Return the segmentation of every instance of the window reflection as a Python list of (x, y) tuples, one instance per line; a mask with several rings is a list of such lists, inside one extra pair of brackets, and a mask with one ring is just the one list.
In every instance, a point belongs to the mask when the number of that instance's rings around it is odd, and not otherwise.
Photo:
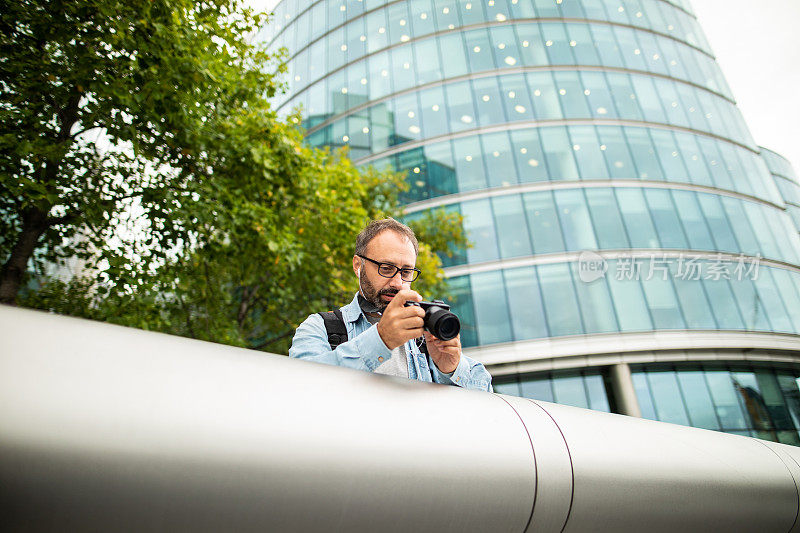
[(472, 92), (469, 82), (461, 82), (455, 84), (447, 85), (445, 89), (448, 107), (450, 131), (455, 132), (475, 127), (475, 109), (472, 97)]
[(479, 72), (493, 69), (495, 65), (493, 55), (491, 44), (489, 38), (488, 30), (483, 29), (469, 31), (464, 33), (464, 40), (468, 59), (471, 72)]
[(654, 372), (646, 374), (648, 383), (654, 403), (655, 411), (657, 419), (662, 421), (685, 425), (689, 425), (689, 419), (684, 404), (681, 400), (681, 395), (676, 376), (674, 372), (665, 371), (663, 372)]
[(564, 250), (564, 242), (555, 204), (551, 190), (540, 193), (529, 193), (522, 196), (528, 220), (531, 225), (531, 234), (535, 253), (539, 254), (556, 252)]
[(526, 121), (534, 118), (532, 102), (531, 103), (530, 94), (523, 75), (515, 75), (513, 76), (505, 76), (499, 79), (500, 83), (501, 96), (500, 98), (505, 108), (505, 115), (509, 121)]
[(464, 228), (473, 246), (467, 250), (467, 258), (470, 263), (475, 263), (498, 259), (497, 239), (490, 201), (487, 199), (475, 201), (462, 203), (461, 207), (464, 218)]
[(627, 233), (612, 189), (591, 188), (585, 190), (587, 201), (598, 242), (598, 247), (602, 249), (624, 249), (630, 247)]
[[(665, 265), (666, 279), (656, 270), (648, 281), (648, 263), (642, 264), (639, 280), (620, 277), (618, 271), (621, 267), (619, 260), (609, 260), (607, 275), (588, 284), (579, 278), (576, 264), (563, 263), (506, 269), (495, 271), (496, 277), (477, 274), (452, 278), (462, 284), (469, 278), (475, 287), (479, 280), (486, 295), (499, 291), (510, 306), (501, 314), (508, 319), (507, 327), (494, 326), (490, 336), (498, 342), (612, 331), (645, 331), (655, 329), (681, 329), (760, 330), (799, 333), (797, 307), (789, 310), (787, 306), (800, 300), (800, 277), (795, 273), (761, 265), (770, 272), (756, 280), (686, 279), (676, 276), (675, 265)], [(481, 216), (487, 216), (488, 206), (475, 204), (462, 211), (479, 224)], [(479, 333), (483, 327), (483, 322), (469, 322)], [(699, 260), (705, 263), (703, 273), (708, 270), (708, 260)], [(781, 329), (774, 328), (766, 313)], [(531, 234), (535, 249), (536, 234)], [(469, 313), (483, 312), (476, 308)], [(515, 246), (512, 242), (500, 246)]]
[(597, 245), (584, 195), (581, 189), (559, 190), (554, 192), (560, 223), (564, 237), (566, 249), (577, 250), (596, 249)]
[[(668, 264), (658, 265), (657, 260), (648, 262), (648, 272), (643, 273), (642, 286), (655, 329), (685, 329), (686, 325), (679, 307), (669, 270)], [(653, 271), (655, 266), (663, 267), (663, 271)]]
[(549, 171), (551, 180), (575, 180), (579, 179), (578, 171), (573, 154), (574, 147), (570, 145), (570, 143), (566, 128), (554, 128), (549, 131), (547, 135), (541, 137), (542, 146), (545, 158)]
[(710, 302), (716, 303), (705, 290), (702, 283), (689, 277), (681, 275), (680, 271), (682, 267), (677, 261), (669, 264), (669, 274), (672, 280), (682, 315), (688, 329), (722, 329), (715, 319), (715, 314)]
[(661, 246), (668, 249), (684, 249), (688, 247), (688, 242), (675, 206), (672, 199), (671, 191), (664, 189), (645, 189), (644, 193), (647, 205), (651, 215)]
[(572, 262), (571, 266), (573, 277), (576, 281), (575, 285), (578, 302), (586, 333), (601, 333), (618, 331), (619, 329), (615, 314), (609, 289), (606, 283), (598, 282), (585, 283), (581, 281), (577, 271), (577, 264)]
[(597, 369), (578, 371), (564, 371), (523, 376), (515, 376), (511, 378), (496, 378), (492, 385), (496, 392), (538, 400), (592, 409), (597, 411), (610, 412), (608, 393), (604, 381), (604, 377)]
[(498, 81), (495, 77), (474, 80), (472, 84), (473, 98), (477, 111), (477, 126), (483, 126), (501, 123), (505, 120), (505, 116)]
[(433, 39), (419, 41), (414, 44), (414, 51), (417, 61), (415, 71), (417, 79), (417, 84), (421, 85), (440, 80), (442, 76), (442, 71), (437, 44)]
[(512, 67), (521, 63), (518, 40), (515, 34), (513, 27), (509, 26), (490, 28), (490, 35), (492, 50), (494, 54), (494, 64), (501, 68), (506, 67)]
[[(410, 10), (402, 6), (371, 6), (362, 2), (347, 4), (340, 2), (325, 3), (319, 2), (298, 17), (292, 17), (301, 8), (284, 2), (277, 8), (282, 14), (259, 32), (259, 39), (270, 40), (276, 34), (280, 33), (272, 44), (273, 49), (284, 45), (293, 54), (307, 52), (306, 43), (321, 44), (321, 49), (330, 50), (334, 44), (331, 35), (323, 36), (324, 32), (347, 21), (345, 26), (339, 28), (347, 35), (348, 59), (354, 60), (364, 53), (360, 50), (365, 44), (370, 52), (437, 32), (452, 30), (464, 25), (486, 22), (502, 22), (516, 18), (550, 17), (587, 18), (594, 20), (609, 20), (670, 34), (691, 44), (706, 47), (706, 43), (698, 41), (699, 32), (696, 22), (690, 15), (662, 4), (648, 2), (643, 8), (619, 11), (618, 6), (580, 5), (574, 2), (553, 5), (550, 0), (543, 0), (534, 7), (530, 2), (519, 2), (509, 5), (498, 0), (489, 4), (443, 0), (422, 0), (411, 3)], [(567, 28), (567, 43), (583, 59), (581, 33), (588, 24), (569, 23), (562, 26)], [(657, 41), (665, 58), (670, 56), (662, 50), (673, 45), (673, 41), (647, 33), (638, 32), (641, 50), (651, 51), (653, 40)], [(631, 32), (628, 28), (613, 28), (595, 23), (590, 27)], [(717, 86), (724, 86), (718, 71), (710, 76)], [(675, 24), (666, 24), (661, 9), (668, 9), (667, 18)], [(636, 12), (637, 16), (628, 17), (627, 11)], [(526, 39), (530, 42), (539, 42), (539, 39)], [(542, 23), (554, 27), (559, 25), (552, 23)], [(706, 64), (714, 64), (707, 57)], [(696, 62), (706, 56), (697, 56)], [(694, 72), (695, 79), (702, 79)]]
[(505, 131), (500, 133), (488, 134), (481, 136), (482, 144), (482, 153), (485, 154), (486, 169), (489, 187), (508, 187), (517, 183), (517, 172), (509, 136)]
[(510, 132), (514, 154), (517, 164), (518, 175), (520, 183), (525, 183), (548, 180), (549, 176), (540, 141), (538, 129), (528, 129), (524, 130), (517, 130)]
[(572, 278), (568, 264), (550, 264), (537, 267), (542, 295), (549, 328), (551, 336), (567, 335), (579, 333), (584, 333)]
[[(487, 127), (524, 120), (544, 120), (566, 118), (582, 119), (591, 117), (667, 121), (657, 95), (669, 88), (676, 89), (675, 83), (660, 79), (655, 85), (647, 78), (616, 73), (584, 72), (530, 72), (525, 75), (513, 74), (447, 83), (408, 93), (374, 106), (392, 105), (395, 99), (417, 98), (417, 105), (430, 105), (422, 100), (424, 95), (433, 90), (445, 95), (450, 118), (434, 131), (438, 134), (453, 133), (476, 127)], [(773, 185), (765, 185), (766, 169), (753, 152), (743, 157), (741, 148), (701, 136), (665, 130), (629, 127), (624, 129), (640, 178), (696, 182), (741, 190), (747, 194), (762, 194), (775, 201), (780, 194)], [(369, 62), (354, 64), (351, 69), (337, 71), (326, 80), (328, 100), (315, 98), (313, 105), (321, 109), (327, 106), (337, 115), (393, 91), (400, 91), (414, 84), (415, 74), (436, 76), (438, 57), (431, 51), (418, 51), (415, 58), (412, 48), (405, 48), (402, 54), (397, 49), (391, 58), (382, 53), (371, 56)], [(740, 114), (728, 101), (713, 102), (715, 111), (721, 105), (725, 115), (732, 120)], [(310, 126), (330, 116), (316, 112), (307, 118), (306, 126)], [(707, 123), (703, 128), (718, 135), (730, 135), (730, 129), (710, 130)], [(625, 158), (611, 161), (617, 169), (626, 164)], [(434, 65), (428, 75), (420, 63)]]
[(529, 339), (547, 337), (547, 320), (542, 300), (540, 288), (536, 280), (536, 270), (532, 267), (507, 270), (503, 271), (509, 307), (514, 310), (510, 315), (514, 339)]
[(800, 446), (799, 432), (797, 370), (775, 369), (765, 366), (725, 368), (717, 364), (704, 367), (696, 365), (661, 366), (652, 368), (640, 367), (633, 370), (633, 379), (644, 417), (649, 418), (738, 434), (757, 436), (761, 438)]
[[(528, 229), (538, 243), (535, 254), (588, 249), (655, 248), (741, 253), (796, 263), (800, 251), (800, 238), (790, 238), (778, 245), (774, 227), (790, 235), (793, 230), (785, 227), (792, 222), (779, 210), (756, 202), (704, 192), (618, 186), (613, 188), (594, 187), (580, 190), (543, 191), (525, 194), (525, 204), (538, 206), (528, 211)], [(424, 147), (400, 152), (394, 159), (397, 170), (406, 172), (410, 190), (402, 198), (411, 202), (458, 192), (501, 188), (548, 179), (606, 178), (602, 175), (586, 173), (591, 168), (605, 169), (607, 161), (614, 161), (611, 167), (620, 170), (618, 177), (635, 178), (635, 171), (619, 128), (601, 128), (599, 138), (592, 126), (575, 126), (567, 128), (540, 128), (483, 134), (435, 143), (436, 151), (447, 155), (431, 172)], [(421, 113), (408, 99), (409, 105), (385, 112), (386, 119), (396, 115), (407, 135), (391, 137), (392, 142), (404, 142), (419, 135), (417, 127), (437, 124), (440, 113), (429, 106)], [(539, 207), (550, 202), (554, 193), (562, 205), (551, 213), (558, 218), (543, 218), (550, 210)], [(386, 129), (373, 126), (369, 134), (374, 142), (386, 142)], [(648, 131), (624, 131), (628, 137), (649, 140)], [(356, 146), (370, 136), (348, 135), (349, 144)], [(350, 132), (361, 133), (365, 127), (363, 121), (355, 124), (363, 127)], [(510, 251), (501, 253), (501, 257), (517, 256)], [(639, 145), (631, 151), (645, 149)], [(371, 116), (373, 122), (382, 117)]]
[(495, 288), (502, 286), (502, 273), (497, 271), (472, 275), (472, 290), (475, 318), (478, 325), (478, 340), (482, 345), (507, 341), (511, 336), (509, 310), (504, 291), (499, 291)]

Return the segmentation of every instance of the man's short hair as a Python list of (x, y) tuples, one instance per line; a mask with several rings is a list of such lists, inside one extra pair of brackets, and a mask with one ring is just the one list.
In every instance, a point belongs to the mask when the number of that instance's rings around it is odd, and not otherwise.
[(356, 236), (355, 255), (365, 255), (368, 243), (380, 233), (386, 230), (394, 231), (405, 237), (412, 243), (415, 253), (418, 254), (418, 242), (412, 229), (404, 224), (392, 218), (376, 220), (370, 221), (364, 229)]

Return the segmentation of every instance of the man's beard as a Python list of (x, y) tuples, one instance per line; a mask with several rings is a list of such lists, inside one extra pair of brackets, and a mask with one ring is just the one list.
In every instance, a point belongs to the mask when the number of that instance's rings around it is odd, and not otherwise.
[(363, 266), (359, 276), (360, 288), (362, 296), (370, 303), (377, 307), (382, 313), (389, 304), (380, 297), (383, 295), (393, 295), (397, 294), (397, 290), (389, 287), (385, 287), (380, 290), (376, 290), (365, 274)]

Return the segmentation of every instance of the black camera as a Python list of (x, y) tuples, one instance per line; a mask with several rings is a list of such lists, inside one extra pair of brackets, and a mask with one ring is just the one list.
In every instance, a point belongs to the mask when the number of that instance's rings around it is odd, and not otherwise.
[(420, 307), (425, 311), (424, 322), (424, 328), (433, 335), (438, 338), (446, 341), (454, 338), (460, 333), (460, 320), (454, 313), (450, 312), (450, 306), (439, 299), (431, 302), (421, 301), (419, 302), (407, 301), (404, 306), (409, 306), (414, 305)]

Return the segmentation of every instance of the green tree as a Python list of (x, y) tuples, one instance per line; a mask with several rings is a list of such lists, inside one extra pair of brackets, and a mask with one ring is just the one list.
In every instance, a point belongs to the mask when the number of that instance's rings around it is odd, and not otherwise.
[[(167, 258), (150, 275), (135, 267), (125, 283), (94, 284), (91, 279), (77, 278), (65, 283), (54, 279), (26, 297), (22, 303), (35, 307), (143, 328), (284, 354), (295, 328), (309, 313), (336, 308), (350, 300), (358, 285), (350, 267), (355, 236), (369, 219), (393, 216), (400, 218), (397, 196), (407, 185), (401, 175), (357, 170), (343, 154), (311, 149), (302, 145), (302, 135), (298, 129), (276, 124), (298, 158), (292, 188), (265, 189), (250, 173), (221, 169), (200, 193), (201, 197), (184, 212), (174, 207), (170, 213), (175, 220), (193, 218), (192, 245)], [(422, 240), (418, 266), (424, 271), (414, 288), (427, 296), (440, 296), (447, 293), (437, 253), (448, 252), (451, 246), (464, 244), (460, 216), (437, 211), (412, 224)], [(240, 117), (231, 123), (231, 135), (243, 135), (240, 146), (256, 146), (264, 132), (247, 133), (251, 125)]]
[[(3, 35), (2, 92), (0, 160), (0, 260), (4, 261), (0, 283), (0, 300), (15, 302), (31, 259), (37, 264), (40, 287), (23, 293), (21, 304), (127, 325), (271, 351), (285, 351), (294, 328), (309, 313), (342, 305), (355, 291), (355, 279), (349, 267), (354, 237), (368, 219), (400, 215), (397, 193), (406, 186), (401, 176), (355, 169), (344, 153), (315, 150), (303, 145), (297, 117), (281, 122), (267, 104), (279, 87), (274, 72), (281, 67), (247, 39), (265, 18), (247, 11), (235, 0), (196, 3), (190, 0), (117, 2), (98, 0), (86, 2), (25, 2), (7, 6), (2, 15)], [(416, 286), (424, 295), (439, 296), (445, 291), (437, 255), (464, 243), (459, 217), (438, 212), (414, 223), (424, 243), (419, 260), (425, 273)], [(66, 282), (44, 277), (41, 266), (69, 258), (85, 260), (84, 276)]]
[[(90, 250), (104, 247), (131, 209), (147, 213), (150, 223), (140, 228), (161, 246), (140, 250), (140, 261), (151, 261), (164, 251), (182, 244), (185, 231), (164, 214), (192, 193), (193, 186), (213, 175), (217, 147), (214, 126), (228, 114), (276, 93), (277, 85), (268, 55), (246, 39), (266, 18), (241, 7), (239, 0), (125, 0), (23, 0), (4, 3), (0, 14), (2, 60), (0, 64), (0, 252), (0, 302), (14, 303), (31, 258), (50, 260), (78, 255), (91, 260)], [(290, 181), (287, 167), (274, 169), (266, 185)], [(108, 275), (124, 275), (113, 261)]]

